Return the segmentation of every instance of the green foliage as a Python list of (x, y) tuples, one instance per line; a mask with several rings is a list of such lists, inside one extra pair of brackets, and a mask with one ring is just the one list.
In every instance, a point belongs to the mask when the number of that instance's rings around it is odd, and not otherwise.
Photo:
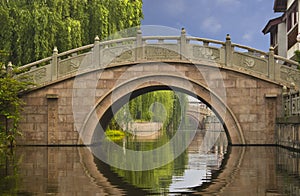
[[(294, 53), (296, 58), (296, 60), (300, 65), (300, 51), (298, 50), (297, 49)], [(299, 69), (299, 66), (298, 67)]]
[(107, 130), (105, 133), (106, 137), (110, 140), (113, 141), (117, 141), (121, 140), (125, 137), (125, 133), (123, 131), (119, 130)]
[(10, 151), (9, 149), (1, 148), (0, 149), (0, 195), (4, 195), (2, 196), (9, 195), (18, 195), (19, 185), (21, 178), (20, 180), (19, 169), (19, 165), (21, 160), (17, 157), (14, 151)]
[[(119, 110), (110, 123), (109, 126), (110, 129), (121, 129), (119, 124), (127, 124), (131, 121), (140, 122), (162, 122), (164, 129), (171, 127), (176, 129), (181, 121), (182, 116), (184, 116), (186, 105), (187, 107), (187, 98), (185, 94), (177, 92), (169, 91), (155, 91), (144, 94), (133, 99)], [(129, 112), (130, 114), (126, 113)]]
[[(125, 181), (137, 187), (144, 189), (150, 189), (157, 193), (161, 192), (162, 188), (168, 189), (172, 182), (172, 176), (183, 176), (185, 168), (181, 166), (185, 166), (188, 162), (188, 154), (186, 150), (183, 153), (171, 162), (165, 165), (158, 168), (152, 170), (138, 171), (128, 170), (124, 170), (112, 167), (112, 170), (120, 177)], [(114, 161), (118, 161), (119, 157), (116, 157), (115, 153), (110, 153), (109, 159)], [(136, 147), (132, 149), (137, 151), (137, 146), (142, 147), (141, 143), (137, 143), (131, 142)], [(162, 156), (172, 159), (173, 157), (172, 153), (167, 153)], [(144, 151), (153, 150), (153, 146), (148, 144)], [(157, 156), (152, 161), (159, 161)], [(134, 161), (139, 161), (140, 163), (144, 160), (140, 159)], [(128, 146), (125, 147), (128, 148)]]
[(5, 59), (0, 61), (6, 63), (10, 61), (17, 65), (21, 65), (41, 59), (51, 55), (55, 45), (61, 52), (87, 44), (93, 43), (94, 39), (96, 35), (103, 39), (116, 32), (124, 29), (140, 25), (140, 21), (143, 16), (142, 11), (142, 0), (49, 0), (0, 0), (0, 24), (1, 28), (0, 35), (0, 50), (10, 55)]
[(21, 133), (18, 130), (18, 123), (21, 118), (21, 113), (22, 105), (25, 103), (20, 99), (18, 95), (20, 91), (25, 90), (28, 85), (28, 82), (19, 81), (14, 78), (7, 76), (9, 77), (0, 77), (0, 85), (1, 83), (0, 90), (0, 146), (13, 146), (16, 138), (15, 137)]

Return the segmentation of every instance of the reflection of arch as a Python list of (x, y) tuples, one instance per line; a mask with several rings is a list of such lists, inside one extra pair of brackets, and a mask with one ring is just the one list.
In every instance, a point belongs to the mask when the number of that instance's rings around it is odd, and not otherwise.
[(78, 148), (78, 153), (80, 158), (80, 162), (86, 175), (91, 179), (90, 181), (102, 188), (105, 194), (114, 195), (120, 195), (124, 194), (124, 193), (114, 186), (111, 183), (103, 174), (99, 172), (97, 167), (95, 163), (94, 162), (94, 158), (92, 153), (86, 148)]
[(198, 124), (198, 128), (200, 129), (204, 129), (204, 118), (206, 117), (202, 116), (202, 118), (198, 118), (200, 117), (193, 112), (188, 111), (187, 110), (186, 115), (192, 119)]
[[(86, 174), (97, 186), (102, 187), (106, 194), (110, 194), (117, 195), (124, 194), (124, 191), (128, 191), (132, 193), (139, 193), (139, 195), (143, 195), (144, 191), (124, 182), (120, 181), (119, 177), (111, 170), (109, 166), (96, 160), (91, 152), (86, 148), (78, 148), (78, 152), (80, 157), (81, 163), (84, 169)], [(202, 184), (201, 187), (193, 188), (201, 193), (209, 195), (219, 193), (231, 186), (231, 184), (239, 180), (236, 177), (237, 172), (239, 172), (242, 163), (244, 159), (245, 148), (235, 147), (229, 147), (226, 154), (221, 166), (221, 169), (212, 173), (212, 181), (207, 183)], [(116, 188), (116, 185), (120, 185), (118, 184), (123, 183), (119, 188)], [(218, 181), (214, 181), (217, 177)]]
[[(212, 173), (212, 182), (205, 183), (201, 186), (195, 189), (201, 193), (205, 195), (207, 194), (210, 195), (218, 193), (221, 193), (227, 188), (236, 180), (236, 175), (240, 168), (243, 161), (245, 152), (245, 148), (235, 147), (228, 147), (227, 152), (221, 165), (220, 170), (218, 170)], [(214, 181), (217, 177), (218, 181)]]
[[(87, 117), (81, 130), (81, 138), (85, 144), (93, 144), (93, 135), (97, 126), (101, 131), (106, 127), (106, 123), (110, 120), (113, 115), (113, 111), (117, 111), (123, 105), (133, 98), (150, 91), (171, 89), (183, 92), (198, 98), (212, 108), (212, 109), (218, 116), (221, 122), (223, 122), (228, 139), (230, 144), (245, 144), (244, 136), (238, 121), (231, 110), (224, 101), (202, 84), (193, 80), (176, 75), (154, 75), (148, 75), (126, 81), (120, 85), (112, 89), (97, 102), (91, 113)], [(99, 126), (99, 118), (100, 120), (100, 126)]]
[[(116, 174), (111, 171), (110, 166), (96, 159), (95, 158), (93, 154), (86, 148), (78, 148), (78, 153), (80, 158), (80, 162), (86, 174), (91, 180), (91, 182), (92, 182), (103, 189), (103, 194), (114, 195), (145, 195), (146, 191), (137, 188), (127, 183), (124, 183)], [(101, 165), (101, 173), (99, 170), (99, 165)]]

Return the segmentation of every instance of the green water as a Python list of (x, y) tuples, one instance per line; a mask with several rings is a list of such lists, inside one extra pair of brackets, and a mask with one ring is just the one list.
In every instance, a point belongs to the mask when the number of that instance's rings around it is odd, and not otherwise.
[[(221, 134), (216, 143), (207, 151), (203, 153), (203, 145), (209, 143), (203, 139), (208, 132), (198, 131), (189, 147), (173, 161), (156, 169), (144, 171), (132, 171), (115, 168), (101, 161), (85, 147), (18, 147), (12, 152), (2, 150), (0, 154), (0, 195), (185, 195), (189, 194), (204, 195), (300, 195), (300, 154), (277, 147), (227, 147), (225, 134)], [(157, 140), (143, 141), (129, 139), (117, 145), (132, 148), (138, 147), (144, 150), (151, 148), (157, 144)], [(214, 137), (213, 133), (207, 139)]]

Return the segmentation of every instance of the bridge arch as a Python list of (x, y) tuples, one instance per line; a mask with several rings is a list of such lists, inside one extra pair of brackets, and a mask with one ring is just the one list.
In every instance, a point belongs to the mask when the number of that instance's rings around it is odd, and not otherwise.
[(167, 74), (165, 73), (161, 75), (156, 73), (157, 74), (147, 74), (136, 78), (130, 79), (113, 88), (100, 98), (86, 118), (80, 131), (81, 139), (85, 144), (92, 144), (96, 142), (94, 136), (95, 130), (104, 131), (107, 121), (109, 121), (115, 112), (131, 99), (148, 92), (159, 90), (176, 90), (190, 95), (200, 100), (208, 105), (217, 115), (224, 126), (227, 136), (229, 144), (246, 144), (243, 132), (238, 120), (226, 102), (204, 84), (193, 79), (171, 73)]

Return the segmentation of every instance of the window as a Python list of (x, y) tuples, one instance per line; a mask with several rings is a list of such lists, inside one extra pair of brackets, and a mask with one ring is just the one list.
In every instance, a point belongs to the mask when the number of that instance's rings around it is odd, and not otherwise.
[(288, 32), (295, 27), (298, 23), (298, 17), (299, 15), (298, 10), (298, 6), (292, 6), (292, 8), (290, 8), (290, 9), (287, 13), (287, 32)]

